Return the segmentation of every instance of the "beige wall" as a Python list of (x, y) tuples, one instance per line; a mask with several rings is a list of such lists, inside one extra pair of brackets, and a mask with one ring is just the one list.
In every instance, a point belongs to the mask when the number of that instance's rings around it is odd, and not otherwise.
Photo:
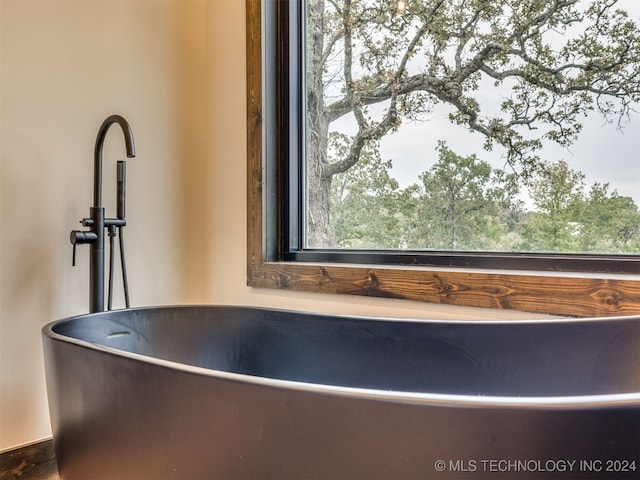
[[(0, 200), (0, 450), (50, 435), (44, 380), (40, 328), (51, 320), (88, 311), (88, 246), (79, 246), (77, 267), (71, 267), (70, 229), (81, 228), (78, 221), (89, 214), (93, 184), (93, 148), (98, 127), (109, 114), (120, 113), (132, 124), (138, 157), (127, 161), (127, 260), (132, 303), (138, 305), (203, 301), (204, 283), (201, 256), (204, 206), (201, 173), (206, 171), (205, 110), (205, 1), (1, 1), (0, 151), (1, 155)], [(103, 201), (109, 215), (114, 216), (115, 161), (126, 156), (119, 126), (110, 128), (105, 144)], [(114, 305), (122, 307), (121, 283), (115, 282), (119, 294)]]
[[(133, 125), (138, 157), (127, 162), (127, 257), (133, 305), (196, 303), (245, 304), (344, 313), (440, 318), (471, 318), (516, 317), (514, 313), (386, 300), (252, 289), (246, 286), (245, 240), (246, 236), (245, 53), (244, 4), (243, 0), (125, 0), (45, 1), (1, 0), (0, 166), (0, 450), (50, 436), (39, 329), (48, 321), (87, 311), (88, 247), (79, 247), (77, 267), (72, 268), (69, 232), (88, 211), (92, 197), (93, 149), (96, 132), (103, 119), (111, 113), (122, 113)], [(115, 160), (125, 155), (121, 136), (115, 127), (106, 140), (103, 197), (109, 213), (113, 211)]]

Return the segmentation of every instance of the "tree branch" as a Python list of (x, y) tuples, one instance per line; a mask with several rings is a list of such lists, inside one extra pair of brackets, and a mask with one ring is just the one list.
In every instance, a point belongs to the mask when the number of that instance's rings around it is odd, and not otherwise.
[[(487, 28), (482, 22), (496, 13), (490, 10), (501, 8), (490, 2), (481, 2), (465, 16), (460, 13), (457, 29), (447, 27), (435, 32), (434, 19), (446, 15), (439, 10), (447, 3), (441, 0), (423, 15), (412, 36), (397, 57), (398, 61), (388, 81), (375, 83), (367, 89), (367, 82), (354, 80), (352, 68), (354, 62), (353, 41), (354, 21), (352, 0), (345, 0), (341, 11), (344, 46), (344, 95), (324, 108), (324, 115), (329, 123), (353, 112), (358, 128), (347, 157), (327, 166), (324, 173), (328, 176), (344, 171), (357, 162), (359, 153), (365, 143), (379, 138), (396, 126), (398, 120), (397, 100), (412, 93), (426, 93), (430, 102), (451, 104), (457, 110), (452, 119), (485, 136), (487, 149), (495, 142), (507, 148), (509, 161), (523, 160), (540, 145), (540, 140), (525, 140), (517, 129), (523, 127), (533, 130), (541, 123), (553, 128), (545, 136), (564, 144), (571, 143), (581, 128), (576, 115), (595, 106), (602, 115), (616, 114), (620, 120), (630, 113), (633, 103), (640, 100), (640, 69), (637, 65), (640, 54), (640, 33), (635, 25), (620, 25), (620, 18), (607, 16), (607, 10), (615, 4), (613, 0), (594, 13), (585, 12), (595, 17), (592, 25), (605, 39), (591, 38), (570, 39), (562, 50), (554, 52), (544, 40), (543, 34), (555, 25), (570, 25), (583, 19), (573, 8), (579, 0), (548, 0), (528, 21), (524, 12), (513, 10), (511, 20), (514, 30), (494, 35), (477, 33), (478, 29)], [(465, 90), (474, 89), (480, 74), (499, 82), (512, 79), (517, 83), (517, 94), (503, 104), (504, 118), (482, 118), (479, 103), (471, 96), (465, 96)], [(425, 44), (429, 39), (436, 53), (447, 46), (453, 60), (453, 68), (431, 69), (410, 76), (406, 74), (409, 62), (420, 46), (427, 51)], [(382, 102), (390, 102), (377, 124), (367, 118), (365, 107)], [(445, 66), (446, 55), (444, 50), (439, 60)], [(453, 46), (442, 38), (457, 39)], [(453, 17), (445, 17), (451, 23)]]

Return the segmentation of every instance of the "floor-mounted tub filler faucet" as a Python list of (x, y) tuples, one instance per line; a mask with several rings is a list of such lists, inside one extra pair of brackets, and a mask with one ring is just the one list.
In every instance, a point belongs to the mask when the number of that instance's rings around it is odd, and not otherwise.
[(89, 230), (72, 230), (70, 237), (73, 248), (73, 265), (75, 265), (76, 245), (81, 244), (90, 244), (90, 287), (89, 304), (90, 313), (104, 311), (104, 266), (105, 256), (104, 251), (105, 229), (107, 229), (110, 242), (110, 258), (108, 308), (110, 311), (112, 302), (113, 268), (114, 261), (113, 242), (118, 229), (121, 262), (126, 308), (130, 307), (124, 250), (124, 242), (121, 229), (126, 225), (125, 214), (126, 180), (126, 162), (121, 160), (117, 162), (117, 197), (116, 218), (106, 218), (102, 204), (102, 151), (106, 134), (110, 126), (116, 123), (121, 127), (125, 140), (126, 153), (129, 158), (135, 157), (134, 139), (131, 128), (127, 121), (120, 115), (111, 115), (102, 124), (97, 135), (94, 153), (94, 182), (93, 205), (90, 209), (90, 217), (82, 219), (80, 223)]

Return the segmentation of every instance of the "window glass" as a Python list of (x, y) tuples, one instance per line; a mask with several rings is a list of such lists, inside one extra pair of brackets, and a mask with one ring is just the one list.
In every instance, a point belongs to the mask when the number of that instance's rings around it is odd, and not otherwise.
[(303, 248), (334, 249), (494, 252), (543, 252), (640, 254), (640, 8), (638, 0), (576, 1), (516, 0), (305, 0), (304, 9), (303, 109), (305, 118)]

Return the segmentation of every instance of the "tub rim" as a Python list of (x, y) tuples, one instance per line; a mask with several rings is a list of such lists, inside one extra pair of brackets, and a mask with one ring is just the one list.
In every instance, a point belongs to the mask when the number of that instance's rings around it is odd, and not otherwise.
[(373, 316), (369, 315), (337, 314), (255, 306), (216, 304), (195, 304), (191, 305), (173, 305), (149, 306), (75, 315), (47, 323), (41, 329), (42, 336), (58, 341), (140, 362), (180, 371), (195, 375), (211, 377), (237, 383), (247, 383), (272, 388), (293, 390), (302, 392), (372, 400), (455, 408), (502, 408), (559, 410), (632, 407), (640, 408), (640, 392), (591, 395), (553, 396), (503, 396), (448, 394), (360, 388), (304, 382), (251, 375), (201, 367), (131, 352), (60, 334), (54, 331), (55, 327), (63, 323), (89, 317), (96, 317), (132, 311), (169, 310), (204, 308), (234, 308), (300, 314), (310, 314), (318, 317), (356, 319), (372, 321), (437, 324), (509, 325), (519, 324), (600, 323), (614, 321), (631, 321), (640, 322), (639, 315), (578, 318), (571, 317), (505, 320), (495, 319), (469, 320), (456, 319), (452, 320)]

